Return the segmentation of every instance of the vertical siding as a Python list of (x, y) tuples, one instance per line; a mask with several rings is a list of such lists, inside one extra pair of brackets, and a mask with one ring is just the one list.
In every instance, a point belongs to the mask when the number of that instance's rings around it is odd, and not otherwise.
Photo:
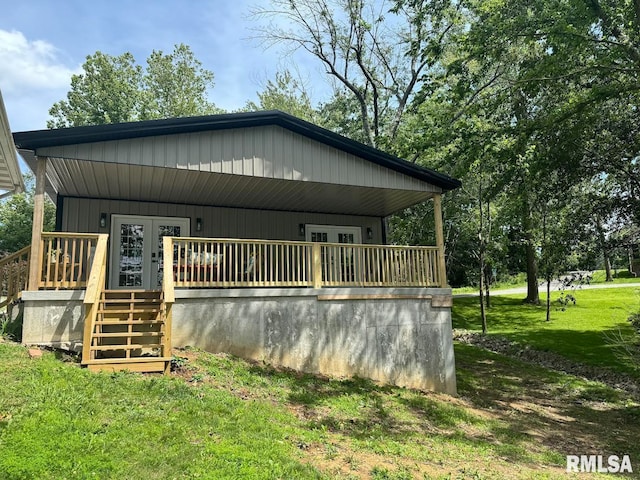
[[(86, 233), (110, 233), (111, 214), (178, 217), (191, 218), (192, 236), (215, 237), (248, 238), (299, 241), (304, 241), (304, 237), (299, 236), (298, 227), (300, 223), (309, 224), (355, 226), (362, 228), (362, 236), (364, 243), (382, 244), (381, 218), (375, 217), (366, 217), (360, 216), (270, 211), (175, 204), (92, 199), (70, 198), (66, 197), (63, 202), (62, 231)], [(108, 219), (107, 227), (102, 229), (98, 226), (101, 212), (107, 213)], [(195, 232), (196, 218), (203, 218), (203, 232)], [(366, 227), (372, 227), (375, 237), (370, 242), (366, 240)]]
[[(207, 171), (237, 175), (327, 183), (433, 192), (440, 191), (437, 187), (308, 138), (277, 126), (265, 126), (183, 134), (148, 137), (78, 145), (72, 145), (39, 149), (38, 155), (103, 162), (175, 168), (184, 170)], [(65, 172), (66, 179), (81, 178), (73, 176), (79, 172)]]

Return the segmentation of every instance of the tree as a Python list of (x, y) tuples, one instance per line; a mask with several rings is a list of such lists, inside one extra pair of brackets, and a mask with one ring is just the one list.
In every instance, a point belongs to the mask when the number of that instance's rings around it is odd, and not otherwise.
[(340, 96), (347, 95), (356, 101), (358, 108), (357, 114), (365, 142), (373, 146), (392, 146), (407, 107), (429, 70), (435, 66), (440, 55), (442, 45), (459, 20), (449, 2), (400, 2), (353, 0), (271, 0), (271, 7), (256, 9), (253, 17), (264, 23), (258, 27), (259, 35), (269, 46), (282, 44), (289, 52), (301, 49), (317, 59), (337, 85), (336, 89)]
[[(31, 244), (33, 211), (34, 205), (33, 199), (35, 188), (32, 176), (25, 174), (24, 181), (27, 191), (11, 196), (0, 203), (0, 253), (3, 254), (15, 252)], [(48, 199), (45, 203), (43, 231), (53, 231), (55, 227), (55, 206)]]
[(55, 103), (49, 111), (52, 118), (47, 122), (48, 128), (54, 128), (113, 123), (162, 118), (178, 117), (216, 113), (220, 111), (207, 98), (207, 91), (213, 87), (213, 73), (203, 68), (188, 46), (181, 44), (175, 46), (172, 53), (164, 54), (160, 51), (153, 51), (147, 60), (146, 70), (136, 63), (134, 57), (128, 52), (118, 56), (113, 56), (99, 52), (89, 56), (83, 66), (83, 74), (72, 75), (71, 86), (66, 99)]
[(87, 125), (127, 122), (136, 119), (142, 102), (140, 88), (143, 73), (141, 67), (135, 64), (135, 59), (129, 52), (116, 57), (98, 51), (94, 55), (88, 56), (83, 66), (84, 73), (73, 75), (71, 81), (71, 89), (67, 95), (67, 100), (62, 100), (54, 104), (49, 111), (52, 118), (47, 123), (47, 128), (58, 128)]
[(274, 81), (270, 80), (267, 82), (263, 91), (258, 93), (259, 104), (251, 101), (246, 103), (244, 110), (250, 111), (263, 110), (279, 110), (294, 116), (313, 123), (318, 123), (318, 115), (313, 107), (308, 93), (303, 83), (293, 77), (290, 71), (277, 72)]
[(159, 118), (166, 118), (210, 114), (222, 112), (213, 103), (209, 102), (207, 95), (208, 90), (213, 87), (214, 74), (210, 71), (203, 68), (201, 62), (197, 60), (189, 47), (183, 44), (175, 45), (174, 51), (170, 54), (164, 54), (160, 51), (153, 51), (147, 60), (146, 72), (142, 77), (142, 101), (140, 115), (140, 120)]

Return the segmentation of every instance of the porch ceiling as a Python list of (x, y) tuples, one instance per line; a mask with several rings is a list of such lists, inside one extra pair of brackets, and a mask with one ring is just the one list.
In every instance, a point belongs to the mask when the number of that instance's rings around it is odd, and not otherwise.
[[(50, 158), (47, 167), (47, 190), (52, 197), (58, 194), (73, 197), (147, 201), (200, 205), (211, 205), (242, 208), (380, 216), (386, 216), (432, 197), (430, 192), (384, 188), (379, 188), (267, 178), (179, 169), (56, 158)], [(27, 159), (28, 163), (34, 161), (32, 157)]]
[(1, 93), (0, 91), (0, 197), (20, 192), (24, 190), (24, 186), (17, 159), (16, 148), (10, 131), (9, 124)]

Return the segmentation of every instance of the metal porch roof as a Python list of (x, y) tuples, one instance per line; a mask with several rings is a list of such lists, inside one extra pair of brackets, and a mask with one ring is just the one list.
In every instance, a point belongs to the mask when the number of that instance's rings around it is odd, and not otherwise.
[(238, 113), (135, 122), (45, 130), (21, 132), (14, 133), (14, 140), (19, 149), (35, 150), (39, 148), (158, 136), (252, 127), (259, 126), (276, 125), (309, 138), (390, 169), (436, 186), (445, 191), (461, 187), (461, 181), (435, 171), (412, 163), (356, 141), (351, 140), (328, 130), (280, 111), (260, 111), (254, 112)]
[(461, 186), (459, 181), (372, 148), (278, 111), (267, 111), (162, 120), (14, 133), (14, 140), (28, 165), (35, 170), (35, 156), (49, 157), (46, 191), (53, 200), (58, 195), (69, 197), (160, 202), (291, 211), (386, 216), (430, 198), (435, 194)]
[(18, 162), (16, 150), (10, 129), (6, 111), (2, 97), (2, 93), (0, 91), (0, 198), (15, 193), (21, 193), (24, 189), (24, 185)]

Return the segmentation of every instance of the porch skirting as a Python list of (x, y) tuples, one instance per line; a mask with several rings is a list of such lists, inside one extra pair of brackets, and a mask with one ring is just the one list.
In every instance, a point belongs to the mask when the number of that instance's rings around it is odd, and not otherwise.
[[(306, 372), (340, 376), (359, 376), (390, 384), (425, 390), (432, 390), (456, 394), (456, 383), (451, 324), (451, 290), (446, 288), (244, 288), (240, 289), (176, 289), (173, 310), (172, 341), (174, 347), (194, 346), (213, 353), (222, 352)], [(81, 346), (83, 327), (83, 291), (23, 292), (24, 312), (23, 343), (48, 345), (78, 350)]]

